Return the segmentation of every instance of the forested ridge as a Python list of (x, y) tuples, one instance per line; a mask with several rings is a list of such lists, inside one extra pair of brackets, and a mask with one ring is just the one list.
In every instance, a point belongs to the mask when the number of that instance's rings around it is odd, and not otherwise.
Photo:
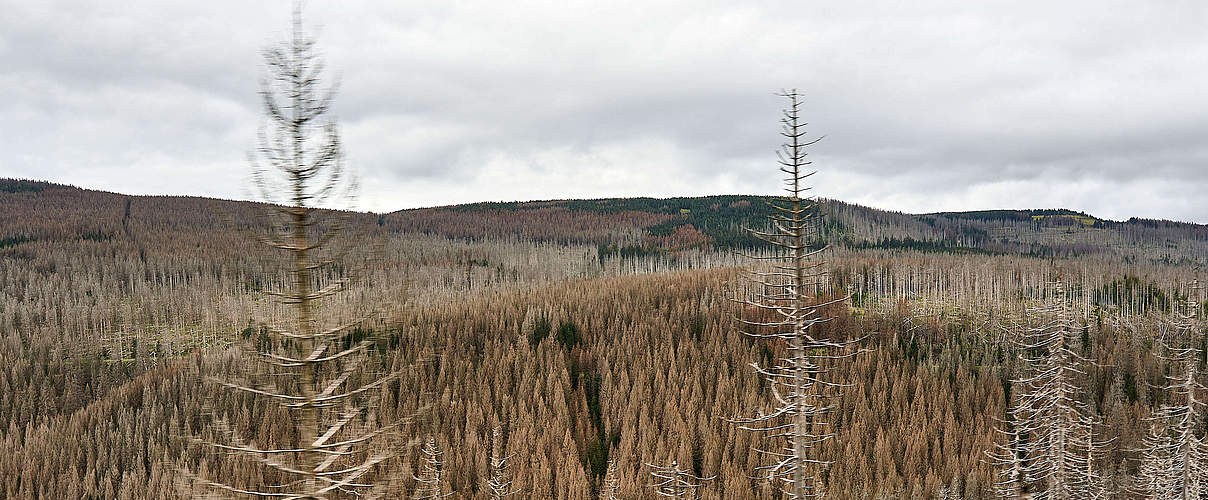
[[(1122, 222), (1100, 219), (1086, 213), (1063, 209), (999, 210), (913, 214), (881, 210), (835, 200), (819, 200), (827, 217), (820, 234), (830, 243), (853, 248), (905, 249), (944, 253), (1007, 254), (1070, 258), (1088, 255), (1109, 255), (1129, 260), (1143, 260), (1185, 264), (1204, 258), (1208, 249), (1208, 225), (1132, 218)], [(762, 226), (771, 212), (768, 196), (719, 195), (715, 196), (664, 198), (640, 198), (484, 203), (398, 211), (382, 217), (395, 228), (462, 237), (514, 235), (545, 240), (588, 242), (599, 244), (603, 253), (645, 253), (699, 246), (721, 249), (766, 248), (766, 244), (743, 228)], [(584, 231), (588, 227), (641, 229), (638, 237), (625, 238)]]
[[(760, 226), (770, 212), (767, 203), (773, 197), (742, 195), (666, 198), (636, 198), (483, 203), (405, 210), (384, 214), (357, 214), (358, 220), (367, 225), (373, 222), (388, 232), (422, 233), (462, 239), (494, 239), (509, 238), (565, 244), (591, 244), (615, 254), (628, 246), (635, 253), (672, 252), (689, 248), (733, 249), (760, 248), (767, 246), (743, 228)], [(1102, 254), (1127, 261), (1184, 264), (1208, 257), (1208, 226), (1184, 222), (1131, 218), (1123, 222), (1099, 219), (1087, 213), (1061, 209), (1005, 210), (911, 214), (881, 210), (835, 200), (821, 200), (828, 218), (821, 233), (829, 243), (857, 249), (904, 249), (943, 253), (978, 253), (1072, 258)], [(191, 197), (121, 195), (38, 181), (0, 179), (0, 192), (14, 202), (4, 215), (9, 222), (0, 236), (0, 249), (38, 240), (74, 239), (109, 240), (130, 221), (183, 229), (187, 227), (235, 237), (231, 227), (214, 225), (236, 213), (244, 223), (257, 204)], [(131, 209), (144, 211), (138, 218), (130, 219)]]

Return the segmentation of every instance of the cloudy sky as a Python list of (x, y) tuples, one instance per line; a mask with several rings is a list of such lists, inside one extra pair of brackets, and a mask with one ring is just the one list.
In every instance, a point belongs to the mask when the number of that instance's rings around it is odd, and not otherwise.
[[(727, 6), (696, 2), (313, 2), (305, 8), (305, 23), (315, 29), (332, 78), (341, 80), (333, 113), (341, 128), (349, 162), (363, 182), (358, 208), (379, 211), (477, 201), (776, 192), (778, 182), (774, 159), (781, 88), (796, 87), (807, 95), (804, 113), (813, 132), (827, 137), (812, 150), (818, 195), (908, 212), (1002, 208), (1068, 207), (1115, 219), (1139, 216), (1208, 222), (1208, 4), (1194, 1), (1146, 2), (745, 2)], [(257, 101), (261, 49), (287, 36), (291, 6), (288, 2), (0, 1), (0, 176), (40, 179), (132, 194), (180, 194), (250, 198), (247, 158), (263, 120)]]

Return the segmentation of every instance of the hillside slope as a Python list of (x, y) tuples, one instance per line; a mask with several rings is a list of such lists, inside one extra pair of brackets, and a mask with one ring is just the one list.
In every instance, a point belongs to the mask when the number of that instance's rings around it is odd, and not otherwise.
[[(761, 248), (762, 243), (743, 230), (747, 227), (760, 227), (768, 214), (767, 196), (720, 195), (699, 197), (641, 198), (484, 203), (396, 211), (388, 214), (352, 214), (357, 223), (393, 232), (417, 232), (463, 239), (512, 239), (596, 245), (601, 254), (639, 255), (696, 248), (733, 249)], [(1048, 258), (1106, 254), (1130, 262), (1144, 261), (1180, 265), (1208, 260), (1208, 225), (1133, 218), (1121, 223), (1066, 209), (973, 211), (912, 214), (882, 210), (833, 200), (821, 201), (827, 217), (822, 235), (832, 244), (854, 249), (906, 249), (930, 252), (1007, 254)], [(206, 233), (208, 242), (218, 233), (238, 233), (223, 218), (250, 221), (256, 213), (255, 203), (176, 196), (131, 196), (34, 181), (0, 179), (0, 251), (34, 241), (71, 239), (110, 240), (130, 231), (130, 222), (145, 224), (150, 231), (180, 238)]]
[[(1131, 262), (1182, 264), (1208, 259), (1208, 225), (1134, 218), (1121, 222), (1095, 218), (1088, 214), (1063, 209), (948, 212), (916, 215), (876, 209), (835, 200), (822, 200), (823, 211), (828, 215), (822, 234), (830, 243), (853, 249), (904, 249), (931, 252), (1005, 254), (1048, 258), (1105, 255)], [(659, 199), (643, 198), (486, 203), (397, 211), (382, 217), (387, 226), (396, 230), (422, 231), (463, 238), (510, 236), (552, 241), (571, 241), (598, 244), (601, 252), (631, 255), (696, 247), (724, 249), (760, 248), (763, 244), (743, 229), (762, 226), (769, 212), (766, 196), (723, 195)]]

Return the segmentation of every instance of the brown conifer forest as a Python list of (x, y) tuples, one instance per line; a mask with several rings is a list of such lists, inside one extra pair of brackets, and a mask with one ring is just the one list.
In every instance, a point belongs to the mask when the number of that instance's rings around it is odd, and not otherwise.
[[(741, 254), (771, 255), (774, 251), (741, 229), (758, 226), (769, 212), (762, 196), (720, 196), (699, 198), (579, 200), (464, 205), (381, 214), (336, 212), (349, 239), (342, 264), (313, 275), (315, 287), (351, 277), (343, 293), (318, 305), (315, 313), (335, 323), (362, 318), (339, 342), (366, 346), (348, 384), (371, 387), (349, 425), (381, 430), (372, 442), (376, 460), (359, 480), (375, 484), (381, 498), (411, 498), (432, 483), (448, 498), (653, 498), (651, 467), (677, 464), (701, 498), (774, 499), (785, 495), (759, 471), (768, 463), (759, 434), (742, 430), (734, 419), (771, 410), (777, 403), (767, 380), (751, 368), (786, 356), (784, 344), (741, 334), (742, 324), (766, 314), (732, 299), (753, 292)], [(1173, 391), (1171, 380), (1200, 380), (1208, 341), (1195, 264), (1208, 258), (1208, 226), (1153, 220), (1110, 221), (1067, 210), (1031, 210), (910, 215), (824, 200), (817, 240), (827, 242), (824, 292), (814, 298), (823, 317), (814, 334), (846, 346), (843, 356), (821, 364), (827, 383), (810, 387), (831, 408), (823, 417), (831, 437), (817, 441), (809, 474), (822, 498), (1000, 498), (1014, 481), (1017, 496), (1040, 488), (1041, 472), (1011, 477), (1012, 457), (1024, 456), (1043, 429), (1022, 425), (1039, 359), (1066, 351), (1078, 362), (1068, 378), (1093, 442), (1074, 465), (1105, 498), (1152, 498), (1158, 441), (1182, 435), (1157, 429), (1181, 403), (1196, 417), (1189, 440), (1203, 440), (1202, 385)], [(0, 186), (0, 498), (208, 498), (232, 493), (207, 486), (206, 479), (253, 491), (284, 482), (283, 474), (248, 457), (209, 445), (236, 436), (267, 450), (296, 447), (296, 429), (283, 405), (215, 383), (247, 375), (252, 358), (275, 347), (265, 320), (287, 315), (269, 294), (290, 281), (287, 262), (248, 234), (267, 231), (263, 204), (188, 197), (131, 196), (8, 178)], [(1052, 310), (1063, 311), (1063, 350), (1020, 341), (1049, 325)], [(296, 381), (275, 382), (284, 392)]]

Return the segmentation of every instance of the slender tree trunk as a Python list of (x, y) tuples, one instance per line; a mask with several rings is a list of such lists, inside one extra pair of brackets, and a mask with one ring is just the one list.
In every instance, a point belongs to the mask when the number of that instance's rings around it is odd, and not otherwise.
[[(797, 354), (797, 369), (794, 374), (794, 382), (797, 388), (797, 403), (794, 434), (794, 451), (797, 457), (807, 457), (806, 441), (812, 410), (807, 404), (807, 396), (801, 389), (809, 382), (804, 368), (809, 361), (805, 350), (804, 337), (808, 332), (803, 314), (808, 306), (805, 302), (808, 298), (805, 293), (806, 283), (805, 269), (806, 269), (803, 229), (800, 193), (800, 175), (794, 175), (792, 181), (793, 194), (792, 201), (792, 230), (794, 272), (793, 281), (792, 305), (795, 335), (791, 341), (793, 349)], [(797, 465), (794, 480), (794, 490), (798, 499), (809, 498), (810, 492), (807, 483), (807, 471), (803, 461)], [(794, 158), (798, 157), (800, 150), (798, 123), (794, 120), (791, 125), (792, 135), (790, 148)], [(793, 96), (794, 105), (797, 99)]]

